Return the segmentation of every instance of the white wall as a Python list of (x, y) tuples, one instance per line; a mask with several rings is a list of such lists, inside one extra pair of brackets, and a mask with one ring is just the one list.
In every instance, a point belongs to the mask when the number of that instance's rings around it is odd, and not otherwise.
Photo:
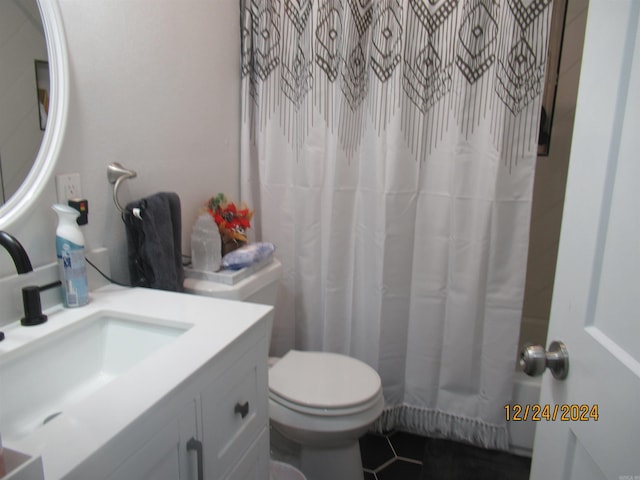
[[(240, 55), (239, 8), (237, 0), (58, 0), (61, 8), (70, 60), (71, 93), (68, 125), (56, 172), (80, 172), (84, 196), (89, 200), (89, 225), (83, 228), (88, 249), (104, 246), (110, 249), (110, 260), (113, 276), (128, 281), (124, 226), (112, 200), (112, 186), (107, 182), (106, 169), (109, 163), (117, 161), (139, 173), (136, 179), (127, 180), (120, 190), (121, 204), (160, 191), (176, 191), (182, 200), (183, 253), (188, 253), (190, 228), (198, 209), (210, 197), (222, 191), (235, 200), (239, 194), (239, 89)], [(32, 211), (10, 230), (25, 246), (35, 266), (54, 261), (55, 217), (49, 206), (55, 201), (55, 184), (52, 178), (49, 187), (38, 200)], [(15, 270), (8, 256), (0, 252), (0, 275), (14, 274)]]

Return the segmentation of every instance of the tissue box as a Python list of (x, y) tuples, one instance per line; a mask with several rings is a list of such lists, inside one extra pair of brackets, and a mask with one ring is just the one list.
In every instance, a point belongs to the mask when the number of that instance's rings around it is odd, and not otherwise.
[(0, 477), (3, 480), (44, 480), (44, 475), (42, 461), (40, 456), (36, 457), (32, 457), (4, 446), (3, 454), (6, 470), (6, 474)]
[(269, 257), (248, 267), (238, 270), (221, 270), (217, 272), (208, 272), (186, 268), (184, 270), (186, 278), (192, 278), (202, 280), (206, 280), (232, 286), (243, 280), (252, 274), (272, 263), (274, 257)]

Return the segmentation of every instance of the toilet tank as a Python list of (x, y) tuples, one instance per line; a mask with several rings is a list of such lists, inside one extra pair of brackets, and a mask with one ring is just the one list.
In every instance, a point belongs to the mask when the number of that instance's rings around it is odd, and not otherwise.
[(184, 284), (185, 292), (192, 294), (257, 303), (275, 306), (280, 279), (282, 272), (282, 265), (275, 257), (271, 262), (264, 266), (251, 267), (233, 272), (229, 271), (220, 272), (219, 274), (207, 275), (185, 268), (185, 279)]

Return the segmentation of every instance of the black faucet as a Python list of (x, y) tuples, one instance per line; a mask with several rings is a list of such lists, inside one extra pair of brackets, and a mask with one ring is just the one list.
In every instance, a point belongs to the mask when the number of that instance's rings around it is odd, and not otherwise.
[(33, 269), (29, 258), (24, 248), (16, 238), (4, 231), (0, 231), (0, 243), (9, 253), (15, 265), (18, 274), (24, 274), (33, 271)]
[[(23, 306), (25, 315), (21, 320), (21, 324), (25, 326), (32, 326), (41, 324), (47, 321), (47, 316), (42, 313), (40, 292), (61, 285), (60, 280), (43, 286), (25, 286), (22, 290)], [(25, 249), (15, 237), (4, 231), (0, 231), (0, 243), (9, 253), (15, 265), (18, 274), (23, 274), (33, 271), (31, 263)], [(0, 341), (4, 338), (4, 334), (0, 334)]]

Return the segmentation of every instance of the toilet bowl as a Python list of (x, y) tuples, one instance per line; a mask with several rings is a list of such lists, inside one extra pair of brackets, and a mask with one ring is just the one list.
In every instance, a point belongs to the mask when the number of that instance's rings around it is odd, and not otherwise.
[[(295, 464), (309, 480), (363, 480), (363, 475), (359, 445), (359, 439), (382, 413), (384, 403), (380, 378), (376, 371), (363, 362), (344, 355), (325, 352), (304, 352), (292, 350), (280, 359), (269, 364), (269, 416), (272, 427), (282, 436), (296, 444), (299, 458), (295, 459)], [(184, 285), (186, 293), (275, 305), (282, 266), (276, 258), (271, 263), (254, 271), (238, 272), (211, 278), (204, 278), (199, 273), (187, 271)]]
[(380, 377), (373, 369), (361, 361), (339, 354), (324, 352), (306, 352), (291, 350), (269, 370), (269, 414), (272, 426), (285, 437), (300, 445), (299, 467), (309, 480), (352, 479), (363, 479), (363, 474), (359, 445), (359, 439), (380, 415), (384, 406)]

